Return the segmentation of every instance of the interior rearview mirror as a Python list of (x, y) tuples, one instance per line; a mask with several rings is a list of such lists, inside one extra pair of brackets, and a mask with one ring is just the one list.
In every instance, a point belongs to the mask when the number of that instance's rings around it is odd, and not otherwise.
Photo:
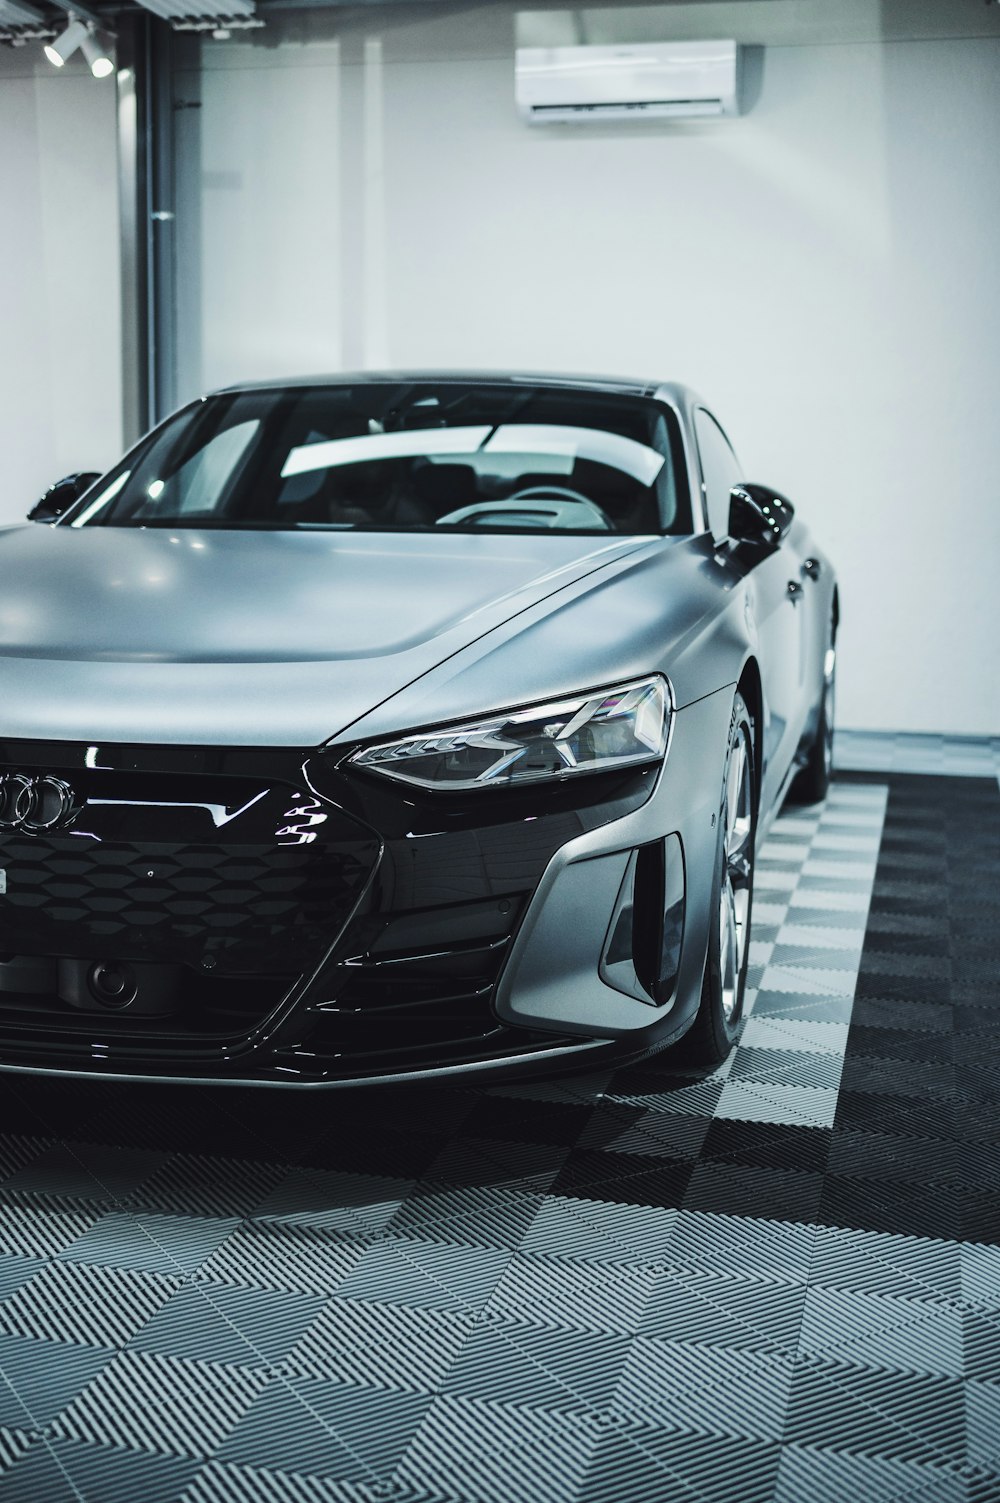
[(51, 523), (63, 515), (75, 501), (81, 497), (99, 477), (99, 472), (76, 472), (65, 477), (51, 486), (27, 514), (27, 519), (34, 522)]
[(769, 487), (754, 483), (746, 482), (733, 487), (730, 493), (729, 536), (736, 542), (764, 549), (773, 549), (778, 547), (790, 528), (794, 515), (794, 508), (789, 500)]

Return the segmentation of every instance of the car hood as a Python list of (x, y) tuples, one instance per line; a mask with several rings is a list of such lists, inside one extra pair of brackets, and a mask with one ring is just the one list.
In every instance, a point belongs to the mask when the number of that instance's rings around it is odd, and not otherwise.
[(623, 567), (627, 557), (652, 546), (649, 540), (538, 535), (334, 534), (327, 532), (237, 532), (26, 525), (0, 532), (0, 733), (11, 738), (236, 745), (313, 745), (331, 739), (424, 674), (505, 623), (551, 598), (585, 588), (590, 577)]

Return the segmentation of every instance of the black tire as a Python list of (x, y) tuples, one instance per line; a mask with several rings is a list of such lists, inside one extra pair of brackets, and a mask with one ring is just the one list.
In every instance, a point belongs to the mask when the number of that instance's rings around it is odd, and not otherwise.
[(715, 870), (712, 889), (712, 916), (701, 1000), (696, 1019), (684, 1042), (686, 1056), (702, 1065), (717, 1065), (727, 1058), (737, 1039), (744, 1006), (749, 950), (758, 802), (752, 721), (741, 694), (735, 696), (722, 781)]
[(827, 797), (832, 779), (833, 767), (833, 749), (835, 718), (835, 689), (836, 667), (835, 639), (831, 633), (829, 654), (826, 660), (821, 707), (815, 737), (809, 751), (807, 760), (791, 785), (789, 796), (792, 802), (806, 804), (819, 803)]

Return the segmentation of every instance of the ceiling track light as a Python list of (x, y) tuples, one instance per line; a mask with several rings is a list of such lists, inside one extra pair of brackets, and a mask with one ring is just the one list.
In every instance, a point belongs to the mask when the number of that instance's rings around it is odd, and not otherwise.
[(45, 56), (54, 67), (62, 67), (71, 56), (82, 44), (84, 38), (87, 34), (87, 29), (83, 22), (73, 18), (62, 34), (44, 46)]
[(93, 26), (73, 17), (63, 33), (44, 47), (45, 56), (55, 67), (62, 67), (78, 48), (82, 51), (94, 77), (103, 78), (112, 73), (114, 69), (109, 38)]
[(94, 78), (103, 78), (109, 76), (114, 70), (114, 64), (111, 54), (110, 40), (106, 35), (93, 28), (88, 28), (86, 34), (82, 40), (81, 47)]

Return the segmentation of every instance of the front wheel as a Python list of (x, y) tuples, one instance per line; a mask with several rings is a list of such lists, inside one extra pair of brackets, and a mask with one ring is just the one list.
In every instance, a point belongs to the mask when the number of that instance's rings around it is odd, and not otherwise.
[(748, 962), (757, 819), (757, 804), (752, 723), (742, 695), (735, 695), (720, 801), (716, 866), (712, 892), (712, 910), (707, 957), (699, 1012), (688, 1036), (690, 1054), (705, 1064), (719, 1064), (726, 1058), (736, 1041), (744, 1005)]

